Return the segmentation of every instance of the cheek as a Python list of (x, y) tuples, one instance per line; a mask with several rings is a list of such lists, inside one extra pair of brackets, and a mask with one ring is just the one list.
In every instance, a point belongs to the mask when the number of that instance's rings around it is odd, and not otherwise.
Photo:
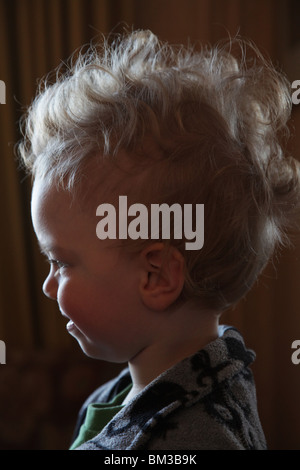
[(62, 314), (68, 317), (82, 333), (94, 340), (105, 335), (109, 338), (113, 332), (115, 337), (124, 335), (124, 331), (128, 331), (128, 321), (131, 325), (131, 329), (134, 330), (136, 322), (139, 322), (139, 316), (136, 315), (138, 301), (135, 287), (136, 281), (128, 276), (120, 276), (118, 272), (107, 272), (87, 277), (87, 273), (75, 272), (72, 270), (69, 275), (62, 276), (60, 280), (57, 295), (57, 300)]
[(66, 316), (75, 323), (75, 324), (81, 331), (91, 335), (95, 334), (100, 323), (110, 322), (108, 313), (110, 308), (110, 299), (113, 297), (107, 291), (103, 291), (90, 283), (86, 283), (81, 280), (76, 280), (66, 280), (58, 287), (57, 300), (62, 314)]
[(64, 279), (60, 280), (58, 289), (57, 294), (57, 301), (62, 314), (73, 320), (75, 322), (76, 318), (84, 317), (84, 313), (88, 307), (88, 301), (91, 296), (89, 292), (86, 292), (86, 288), (83, 283), (77, 282), (73, 279)]

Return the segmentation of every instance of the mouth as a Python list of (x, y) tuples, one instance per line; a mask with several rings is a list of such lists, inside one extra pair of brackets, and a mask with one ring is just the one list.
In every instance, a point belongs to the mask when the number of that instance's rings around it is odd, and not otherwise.
[(72, 320), (60, 309), (59, 309), (62, 316), (64, 318), (67, 320), (66, 328), (68, 332), (69, 333), (73, 336), (76, 336), (76, 333), (78, 336), (79, 331), (78, 329)]
[(70, 319), (64, 312), (60, 310), (62, 317), (63, 317), (67, 320), (68, 320), (67, 324), (66, 325), (67, 330), (72, 329), (74, 326), (74, 322), (71, 320)]
[(75, 328), (74, 322), (71, 320), (69, 320), (66, 326), (67, 330), (71, 330)]

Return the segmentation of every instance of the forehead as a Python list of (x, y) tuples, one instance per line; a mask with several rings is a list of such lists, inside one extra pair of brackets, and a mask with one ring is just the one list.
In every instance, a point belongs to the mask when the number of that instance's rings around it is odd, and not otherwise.
[(58, 189), (55, 185), (50, 183), (43, 179), (35, 179), (33, 186), (31, 200), (31, 211), (33, 219), (40, 218), (48, 218), (58, 219), (64, 216), (64, 217), (74, 208), (75, 200), (72, 200), (71, 195), (65, 191)]
[(90, 216), (83, 209), (77, 198), (74, 198), (69, 192), (59, 189), (54, 185), (42, 180), (37, 179), (34, 183), (32, 191), (31, 208), (32, 223), (38, 239), (41, 246), (51, 246), (58, 243), (64, 243), (69, 239), (86, 236), (90, 231), (91, 237), (95, 232), (94, 225)]

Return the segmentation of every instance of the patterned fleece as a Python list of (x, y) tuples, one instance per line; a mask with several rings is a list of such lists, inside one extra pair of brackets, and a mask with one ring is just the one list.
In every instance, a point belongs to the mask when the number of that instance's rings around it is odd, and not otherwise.
[[(266, 442), (257, 411), (256, 392), (252, 373), (249, 367), (256, 357), (253, 351), (246, 349), (242, 336), (235, 328), (221, 326), (219, 330), (219, 337), (194, 355), (185, 359), (160, 375), (126, 405), (104, 428), (97, 436), (80, 446), (75, 450), (237, 450), (266, 449)], [(81, 409), (74, 438), (84, 420), (87, 407), (89, 403), (107, 403), (131, 382), (128, 367), (117, 377), (99, 388), (90, 396)]]

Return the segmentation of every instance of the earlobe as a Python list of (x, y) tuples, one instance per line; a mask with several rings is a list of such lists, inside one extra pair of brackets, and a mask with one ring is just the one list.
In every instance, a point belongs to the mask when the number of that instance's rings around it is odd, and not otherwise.
[(149, 246), (141, 253), (142, 271), (140, 286), (140, 293), (143, 303), (149, 308), (161, 311), (171, 306), (178, 298), (182, 290), (184, 283), (184, 259), (181, 253), (174, 247), (167, 247), (162, 243), (156, 243)]

